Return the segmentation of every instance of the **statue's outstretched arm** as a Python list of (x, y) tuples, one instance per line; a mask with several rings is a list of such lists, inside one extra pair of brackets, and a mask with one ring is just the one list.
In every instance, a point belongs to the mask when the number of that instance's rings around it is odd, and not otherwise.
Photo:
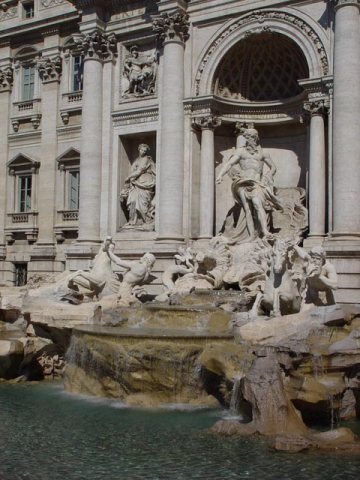
[(111, 260), (112, 261), (117, 265), (123, 268), (127, 269), (131, 269), (132, 265), (132, 261), (129, 261), (123, 260), (119, 257), (115, 255), (111, 249), (109, 249), (108, 252), (107, 252)]
[(221, 183), (222, 180), (226, 173), (234, 166), (238, 163), (241, 157), (241, 155), (239, 154), (233, 154), (229, 159), (222, 167), (220, 171), (216, 180), (216, 183)]

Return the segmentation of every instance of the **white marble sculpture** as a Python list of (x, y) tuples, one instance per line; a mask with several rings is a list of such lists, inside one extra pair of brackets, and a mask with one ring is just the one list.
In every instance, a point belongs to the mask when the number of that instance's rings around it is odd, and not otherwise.
[(147, 144), (140, 144), (138, 147), (139, 156), (132, 162), (130, 174), (126, 177), (124, 186), (120, 193), (120, 200), (124, 210), (128, 218), (128, 223), (122, 228), (135, 228), (148, 230), (152, 230), (154, 227), (155, 203), (156, 167), (152, 157), (148, 155), (150, 148)]
[(295, 251), (304, 262), (303, 267), (304, 290), (303, 295), (303, 307), (307, 304), (313, 304), (318, 306), (335, 304), (335, 300), (333, 291), (337, 289), (338, 283), (337, 274), (334, 265), (326, 259), (326, 251), (320, 246), (315, 246), (308, 252), (304, 249), (298, 246), (294, 246)]
[[(282, 210), (282, 206), (273, 191), (274, 177), (276, 170), (276, 166), (268, 154), (264, 152), (260, 146), (258, 133), (254, 128), (242, 129), (242, 134), (245, 140), (245, 146), (236, 149), (229, 159), (222, 167), (216, 181), (218, 184), (222, 182), (224, 176), (228, 173), (232, 180), (232, 193), (237, 206), (240, 206), (240, 214), (236, 223), (236, 227), (231, 235), (236, 243), (243, 241), (251, 241), (258, 237), (268, 238), (272, 237), (268, 227), (268, 214), (273, 210)], [(224, 235), (228, 236), (226, 231), (227, 227), (226, 222), (231, 223), (232, 219), (228, 218), (225, 223), (225, 228)]]
[(150, 55), (141, 54), (137, 45), (135, 45), (130, 48), (130, 55), (127, 56), (124, 61), (124, 87), (123, 96), (143, 96), (153, 94), (155, 91), (156, 73), (157, 67), (156, 52)]
[(121, 306), (128, 306), (138, 301), (138, 297), (146, 293), (140, 286), (144, 284), (149, 278), (151, 271), (156, 260), (155, 256), (150, 253), (146, 253), (138, 260), (133, 261), (129, 260), (124, 260), (114, 254), (114, 245), (111, 244), (107, 252), (109, 259), (121, 268), (123, 272), (117, 296), (117, 304)]
[(87, 271), (80, 270), (70, 275), (67, 281), (67, 285), (70, 290), (69, 294), (65, 295), (64, 299), (74, 303), (78, 303), (84, 295), (89, 298), (98, 298), (105, 286), (107, 281), (111, 280), (112, 272), (111, 261), (107, 252), (110, 246), (115, 247), (111, 237), (106, 237), (93, 261), (89, 272)]

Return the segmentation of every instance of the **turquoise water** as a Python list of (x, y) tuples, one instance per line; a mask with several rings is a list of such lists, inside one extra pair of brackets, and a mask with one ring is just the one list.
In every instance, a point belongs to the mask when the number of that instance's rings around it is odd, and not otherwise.
[(42, 384), (11, 385), (0, 384), (0, 480), (142, 480), (219, 479), (283, 480), (287, 479), (306, 480), (338, 479), (347, 480), (360, 478), (360, 458), (329, 455), (275, 453), (269, 450), (265, 442), (259, 438), (243, 439), (219, 438), (208, 434), (206, 430), (227, 413), (220, 410), (200, 410), (184, 411), (171, 408), (154, 411), (144, 411), (124, 408), (120, 403), (86, 399), (65, 394), (61, 386)]

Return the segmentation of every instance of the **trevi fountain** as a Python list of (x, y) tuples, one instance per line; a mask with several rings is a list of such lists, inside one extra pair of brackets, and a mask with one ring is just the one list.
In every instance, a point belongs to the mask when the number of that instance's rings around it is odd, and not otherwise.
[[(25, 287), (1, 287), (0, 358), (0, 427), (3, 449), (0, 465), (0, 479), (28, 479), (263, 478), (357, 478), (360, 462), (359, 424), (360, 406), (360, 305), (336, 304), (334, 297), (338, 282), (336, 270), (321, 246), (302, 247), (308, 223), (302, 188), (280, 188), (274, 187), (275, 163), (261, 148), (257, 129), (245, 125), (241, 131), (241, 141), (219, 168), (216, 184), (230, 177), (232, 205), (218, 234), (202, 246), (183, 244), (161, 276), (162, 285), (155, 294), (149, 291), (157, 258), (150, 252), (132, 261), (116, 255), (112, 237), (105, 238), (88, 271), (65, 272), (59, 275), (33, 277)], [(139, 144), (139, 154), (120, 197), (129, 214), (125, 229), (141, 224), (150, 228), (153, 221), (154, 167), (146, 144)]]

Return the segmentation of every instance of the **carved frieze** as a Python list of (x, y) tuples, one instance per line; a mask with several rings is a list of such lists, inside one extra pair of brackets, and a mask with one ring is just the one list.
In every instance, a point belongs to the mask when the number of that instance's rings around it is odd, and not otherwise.
[(11, 90), (13, 82), (13, 69), (9, 66), (2, 69), (0, 69), (0, 92), (3, 91), (7, 91)]
[(40, 77), (43, 83), (47, 83), (55, 81), (60, 81), (60, 78), (62, 70), (62, 61), (59, 55), (52, 58), (43, 58), (39, 60), (37, 66)]
[(211, 57), (215, 52), (231, 34), (249, 24), (256, 22), (257, 25), (254, 30), (255, 34), (259, 32), (259, 28), (262, 29), (267, 26), (259, 27), (259, 25), (269, 20), (279, 20), (301, 30), (304, 35), (308, 36), (317, 49), (320, 60), (323, 75), (327, 75), (329, 72), (329, 64), (325, 48), (320, 38), (310, 25), (300, 18), (287, 12), (275, 11), (256, 11), (244, 16), (230, 26), (218, 37), (212, 42), (199, 67), (196, 75), (195, 86), (195, 91), (196, 95), (199, 95), (199, 90), (202, 74)]
[(60, 5), (66, 2), (66, 0), (41, 0), (41, 5), (46, 8), (55, 6)]
[(116, 54), (117, 50), (117, 42), (115, 34), (106, 35), (99, 30), (95, 30), (90, 33), (73, 35), (73, 39), (79, 50), (83, 54), (85, 58), (92, 58), (102, 60), (111, 59)]
[(17, 6), (13, 6), (9, 7), (8, 5), (4, 4), (0, 6), (0, 21), (5, 21), (14, 18), (18, 15), (18, 11)]
[(151, 95), (155, 93), (156, 87), (157, 68), (158, 58), (157, 50), (150, 52), (141, 51), (137, 45), (134, 45), (129, 48), (129, 52), (125, 57), (123, 63), (122, 94), (123, 97), (135, 97)]
[(153, 18), (153, 30), (157, 35), (160, 43), (165, 42), (171, 40), (178, 40), (184, 42), (189, 38), (189, 16), (183, 11), (180, 9), (172, 13), (165, 12), (160, 15)]

